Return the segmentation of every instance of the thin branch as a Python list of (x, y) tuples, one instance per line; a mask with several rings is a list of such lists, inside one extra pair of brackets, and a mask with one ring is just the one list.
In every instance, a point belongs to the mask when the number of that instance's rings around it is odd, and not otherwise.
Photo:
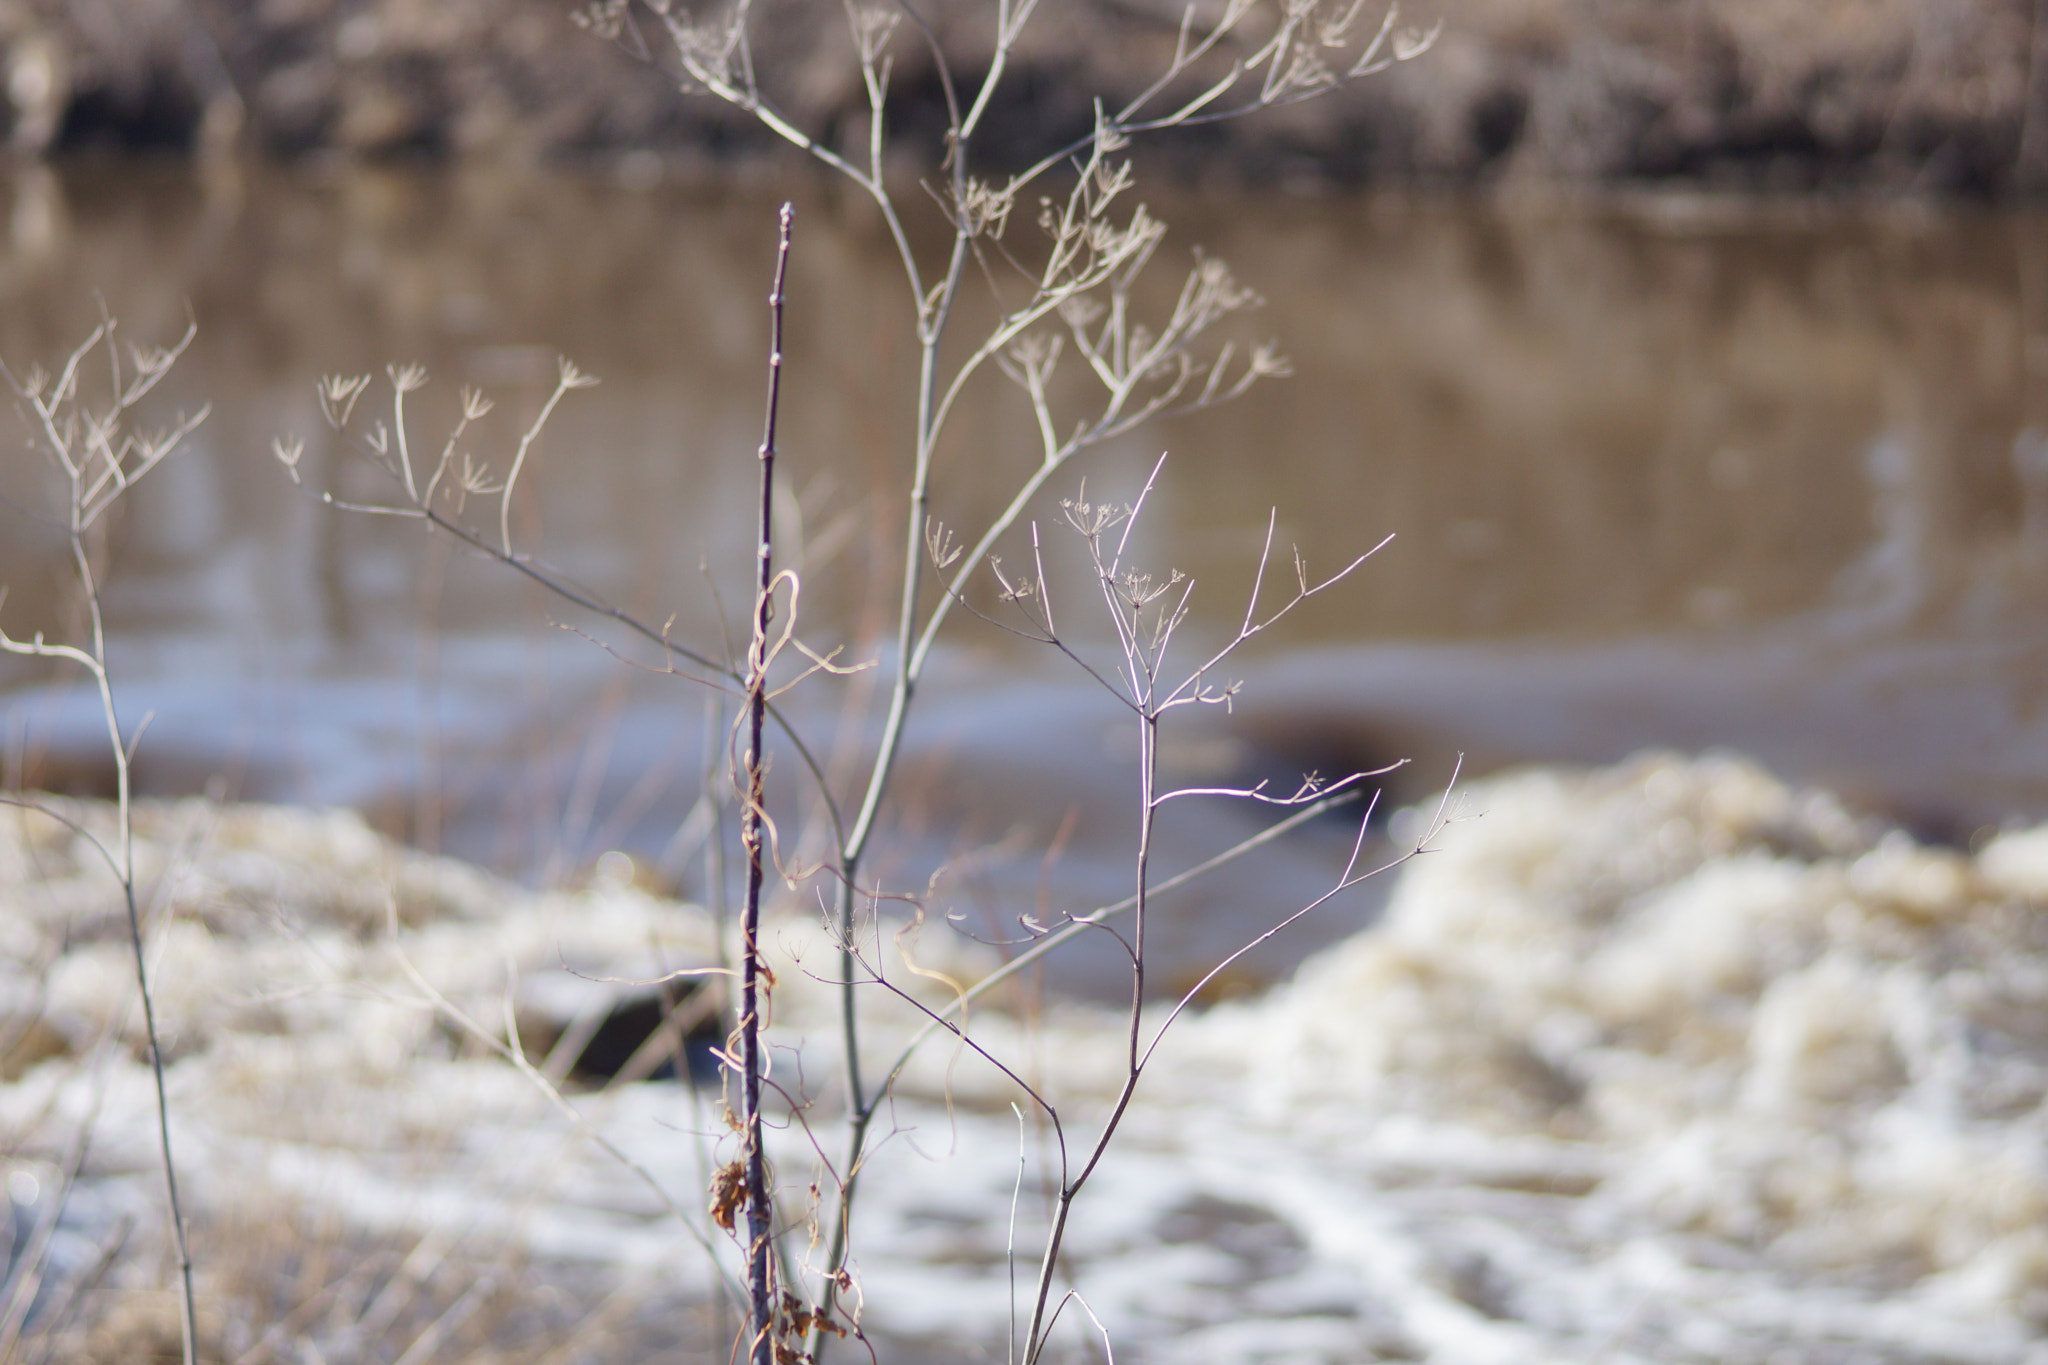
[[(500, 514), (500, 543), (504, 555), (510, 559), (512, 552), (509, 521), (513, 493), (529, 451), (562, 397), (571, 390), (595, 385), (599, 380), (581, 373), (567, 358), (558, 358), (558, 382), (530, 426), (521, 438), (503, 487)], [(406, 484), (408, 495), (413, 495), (410, 467), (406, 465)], [(403, 425), (401, 419), (399, 437), (402, 445), (404, 438)]]

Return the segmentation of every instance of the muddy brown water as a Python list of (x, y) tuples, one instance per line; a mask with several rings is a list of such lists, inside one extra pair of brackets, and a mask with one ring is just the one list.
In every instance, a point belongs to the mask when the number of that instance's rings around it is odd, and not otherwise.
[[(1463, 751), (1469, 772), (1525, 762), (1605, 762), (1646, 746), (1737, 749), (1933, 838), (1965, 841), (2048, 806), (2048, 220), (2017, 215), (1673, 197), (1493, 201), (1167, 197), (1152, 206), (1173, 225), (1149, 305), (1168, 302), (1195, 245), (1224, 257), (1268, 302), (1236, 336), (1278, 338), (1295, 373), (1221, 409), (1146, 424), (1056, 479), (1038, 510), (1065, 622), (1095, 659), (1109, 646), (1056, 499), (1131, 497), (1160, 453), (1171, 453), (1133, 544), (1148, 566), (1196, 579), (1187, 653), (1222, 640), (1241, 616), (1268, 521), (1319, 570), (1394, 535), (1361, 571), (1242, 654), (1234, 714), (1204, 713), (1166, 751), (1177, 779), (1230, 783), (1412, 758), (1390, 796), (1427, 801)], [(743, 593), (775, 203), (797, 199), (785, 416), (783, 553), (804, 570), (806, 636), (873, 659), (883, 590), (899, 541), (902, 434), (914, 377), (906, 295), (873, 212), (817, 180), (682, 184), (480, 170), (215, 169), (108, 163), (15, 170), (0, 186), (0, 359), (53, 362), (107, 304), (132, 340), (169, 340), (191, 310), (200, 335), (162, 393), (162, 412), (213, 404), (191, 446), (140, 487), (112, 535), (108, 617), (127, 716), (153, 715), (137, 764), (142, 789), (359, 805), (388, 828), (531, 878), (574, 876), (603, 848), (626, 847), (687, 892), (705, 887), (695, 843), (676, 835), (722, 725), (686, 683), (621, 666), (576, 632), (595, 629), (515, 580), (387, 519), (335, 514), (285, 478), (269, 452), (279, 434), (303, 436), (307, 485), (374, 499), (379, 483), (317, 420), (317, 377), (419, 362), (434, 382), (413, 399), (415, 442), (436, 447), (465, 383), (498, 400), (473, 448), (502, 465), (566, 355), (603, 383), (569, 396), (537, 447), (513, 512), (523, 542), (596, 591), (712, 649)], [(1016, 919), (1114, 898), (1128, 879), (1132, 752), (1114, 707), (1072, 666), (964, 615), (950, 631), (915, 725), (884, 876), (915, 890), (939, 861), (957, 869), (936, 900), (998, 938)], [(9, 778), (89, 790), (107, 781), (89, 701), (72, 680), (9, 662), (0, 679)], [(1347, 844), (1332, 824), (1179, 898), (1185, 972), (1269, 913), (1315, 896)], [(1035, 435), (1018, 395), (995, 378), (970, 394), (938, 463), (936, 515), (972, 532), (1029, 466)], [(48, 531), (15, 509), (0, 513), (4, 622), (15, 633), (64, 626), (63, 561)], [(852, 759), (873, 736), (871, 676), (810, 684), (790, 699), (830, 762)], [(1165, 867), (1190, 864), (1256, 827), (1257, 813), (1190, 801), (1162, 832)], [(1347, 897), (1251, 978), (1363, 922), (1371, 897)], [(0, 468), (15, 504), (46, 496), (17, 427)]]

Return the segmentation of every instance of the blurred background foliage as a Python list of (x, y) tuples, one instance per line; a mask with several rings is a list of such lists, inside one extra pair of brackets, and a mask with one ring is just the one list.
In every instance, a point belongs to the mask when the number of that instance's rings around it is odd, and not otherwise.
[[(1464, 185), (1516, 178), (1584, 183), (1649, 180), (1768, 191), (1819, 189), (1981, 197), (2031, 196), (2048, 187), (2048, 35), (2034, 0), (1421, 0), (1403, 9), (1403, 23), (1445, 26), (1432, 57), (1268, 118), (1184, 131), (1158, 154), (1191, 179)], [(613, 49), (571, 28), (582, 0), (0, 0), (5, 137), (33, 155), (103, 146), (189, 152), (251, 146), (273, 155), (442, 156), (560, 159), (650, 152), (684, 160), (721, 160), (761, 145), (761, 134), (715, 101), (690, 100), (658, 60), (637, 60), (631, 26)], [(984, 155), (995, 159), (1087, 122), (1092, 96), (1131, 93), (1173, 43), (1182, 0), (1076, 0), (1048, 7), (1030, 28)], [(759, 0), (759, 58), (777, 101), (804, 126), (855, 136), (865, 107), (837, 5), (816, 13), (799, 0)], [(916, 44), (900, 45), (895, 115), (908, 147), (936, 151), (942, 119), (934, 65)], [(957, 70), (985, 65), (988, 36), (970, 0), (933, 0), (921, 8)], [(644, 52), (665, 50), (650, 24)]]

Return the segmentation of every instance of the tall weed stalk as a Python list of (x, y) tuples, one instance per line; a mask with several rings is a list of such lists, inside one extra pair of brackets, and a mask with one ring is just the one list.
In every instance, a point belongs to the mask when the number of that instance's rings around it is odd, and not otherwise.
[[(460, 417), (436, 458), (413, 450), (405, 401), (426, 379), (416, 367), (390, 368), (390, 420), (354, 420), (370, 377), (333, 377), (320, 388), (324, 416), (391, 477), (395, 498), (336, 505), (421, 521), (656, 647), (669, 668), (740, 701), (743, 739), (733, 781), (741, 800), (747, 877), (738, 1050), (743, 1159), (720, 1172), (710, 1215), (730, 1228), (741, 1203), (752, 1322), (747, 1358), (758, 1365), (822, 1356), (829, 1335), (861, 1329), (848, 1304), (854, 1212), (873, 1127), (911, 1055), (907, 1050), (876, 1067), (863, 1046), (857, 1005), (862, 991), (883, 989), (928, 1016), (918, 1039), (948, 1033), (1013, 1080), (1054, 1126), (1059, 1156), (1053, 1215), (1014, 1357), (1036, 1365), (1070, 1296), (1052, 1297), (1071, 1211), (1115, 1136), (1164, 1029), (1194, 1001), (1190, 991), (1153, 1020), (1147, 968), (1153, 898), (1360, 795), (1371, 774), (1354, 773), (1278, 795), (1262, 787), (1162, 790), (1158, 757), (1163, 722), (1184, 707), (1228, 706), (1236, 687), (1220, 672), (1234, 652), (1298, 604), (1348, 578), (1364, 557), (1320, 580), (1294, 555), (1293, 589), (1279, 608), (1260, 615), (1272, 534), (1236, 638), (1175, 674), (1170, 657), (1193, 585), (1139, 570), (1128, 550), (1152, 484), (1128, 505), (1064, 501), (1058, 517), (1081, 541), (1114, 632), (1116, 654), (1100, 665), (1060, 632), (1031, 509), (1080, 456), (1153, 420), (1222, 403), (1288, 368), (1273, 346), (1213, 341), (1217, 327), (1260, 303), (1220, 259), (1198, 254), (1162, 316), (1147, 315), (1140, 283), (1156, 273), (1167, 228), (1134, 198), (1133, 140), (1307, 100), (1421, 54), (1434, 39), (1349, 0), (1231, 0), (1183, 9), (1166, 63), (1125, 102), (1097, 101), (1091, 128), (1015, 171), (984, 170), (978, 150), (1040, 0), (996, 0), (973, 11), (987, 28), (987, 59), (974, 74), (956, 72), (932, 22), (913, 4), (839, 6), (868, 116), (860, 136), (832, 145), (780, 111), (773, 69), (758, 62), (754, 0), (700, 8), (665, 0), (599, 0), (581, 13), (584, 26), (646, 60), (660, 49), (687, 89), (725, 103), (851, 183), (877, 209), (912, 307), (916, 362), (894, 611), (881, 661), (888, 682), (877, 742), (856, 782), (835, 785), (799, 728), (774, 704), (768, 666), (782, 644), (799, 648), (796, 575), (773, 575), (771, 501), (788, 216), (778, 252), (751, 640), (745, 661), (726, 659), (599, 599), (513, 543), (511, 503), (544, 422), (569, 392), (593, 382), (566, 360), (537, 418), (498, 467), (472, 458), (463, 442), (490, 402), (465, 390)], [(1032, 925), (1033, 944), (943, 1009), (929, 1008), (889, 977), (876, 944), (878, 891), (868, 870), (887, 815), (912, 706), (953, 609), (990, 590), (1024, 617), (1009, 625), (1065, 654), (1115, 696), (1136, 729), (1138, 830), (1131, 894), (1118, 903)], [(837, 944), (843, 1126), (823, 1206), (781, 1219), (759, 1138), (763, 1054), (756, 933), (773, 833), (765, 823), (763, 744), (771, 726), (782, 734), (823, 812), (831, 928)], [(989, 990), (1083, 933), (1111, 937), (1130, 964), (1125, 1080), (1091, 1138), (1076, 1138), (1053, 1102), (970, 1037), (966, 1011)], [(991, 375), (1006, 377), (1026, 397), (1040, 447), (1034, 463), (988, 522), (959, 536), (933, 518), (936, 459), (951, 422)], [(1159, 879), (1152, 868), (1154, 823), (1166, 804), (1191, 796), (1232, 797), (1281, 809), (1274, 825), (1196, 867)], [(891, 173), (893, 76), (908, 44), (936, 71), (946, 116), (939, 175), (909, 188)], [(826, 1229), (806, 1286), (774, 1279), (805, 1258), (769, 1253), (788, 1228)], [(968, 290), (985, 286), (996, 320), (977, 336), (954, 336)], [(1006, 574), (996, 550), (1028, 527), (1032, 570)], [(936, 212), (945, 247), (929, 259), (914, 249), (920, 210)], [(1364, 820), (1349, 861), (1319, 905), (1363, 878)], [(303, 445), (286, 437), (276, 453), (295, 476)], [(467, 519), (472, 502), (496, 514), (490, 530)], [(811, 673), (839, 667), (807, 649)], [(779, 628), (770, 629), (779, 595), (788, 602)], [(794, 1121), (813, 1122), (796, 1095)]]
[(765, 1068), (762, 1050), (763, 978), (760, 943), (766, 813), (764, 736), (775, 590), (773, 555), (776, 431), (781, 389), (784, 297), (793, 213), (792, 205), (782, 205), (774, 282), (768, 301), (772, 318), (764, 436), (758, 453), (759, 491), (756, 591), (747, 661), (746, 747), (742, 756), (743, 806), (741, 838), (748, 866), (741, 926), (741, 993), (739, 1016), (743, 1159), (747, 1217), (747, 1274), (751, 1312), (750, 1359), (757, 1365), (774, 1365), (775, 1289), (771, 1271), (772, 1206), (762, 1118), (762, 1088)]
[[(142, 479), (178, 450), (209, 414), (206, 408), (151, 432), (136, 425), (136, 410), (159, 385), (196, 336), (195, 323), (169, 348), (129, 348), (125, 365), (114, 318), (104, 316), (53, 376), (38, 365), (19, 375), (0, 362), (0, 372), (30, 426), (31, 440), (55, 476), (59, 492), (49, 510), (20, 509), (61, 534), (67, 548), (84, 620), (79, 642), (51, 640), (40, 630), (24, 640), (0, 629), (0, 652), (78, 667), (91, 678), (103, 720), (115, 782), (115, 831), (112, 843), (43, 800), (0, 792), (0, 803), (29, 809), (66, 826), (97, 854), (117, 881), (122, 896), (154, 1086), (157, 1136), (179, 1292), (182, 1358), (185, 1365), (197, 1362), (193, 1269), (172, 1140), (169, 1101), (134, 858), (132, 767), (148, 718), (130, 728), (122, 722), (109, 661), (103, 606), (103, 534), (109, 518)], [(94, 374), (105, 365), (103, 384)]]

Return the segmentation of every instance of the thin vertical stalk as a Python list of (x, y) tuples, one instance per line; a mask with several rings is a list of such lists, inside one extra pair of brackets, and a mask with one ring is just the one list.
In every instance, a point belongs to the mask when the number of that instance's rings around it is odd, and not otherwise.
[[(0, 363), (0, 376), (34, 420), (47, 454), (68, 483), (68, 540), (90, 627), (87, 647), (47, 642), (40, 633), (25, 642), (0, 631), (0, 653), (73, 662), (93, 677), (116, 773), (117, 849), (80, 829), (111, 867), (122, 890), (154, 1084), (158, 1134), (172, 1238), (180, 1280), (181, 1344), (183, 1365), (197, 1365), (196, 1318), (192, 1265), (171, 1139), (164, 1062), (138, 901), (133, 842), (132, 750), (135, 740), (122, 735), (107, 664), (107, 638), (100, 591), (87, 539), (102, 515), (139, 479), (171, 454), (206, 415), (205, 409), (152, 439), (139, 439), (125, 429), (130, 409), (149, 392), (196, 335), (195, 326), (171, 349), (137, 356), (138, 372), (124, 379), (112, 318), (103, 316), (100, 325), (71, 353), (53, 384), (33, 377), (26, 384)], [(110, 370), (108, 407), (94, 415), (80, 392), (82, 366), (104, 345)]]
[[(840, 942), (842, 1043), (849, 1128), (825, 1277), (806, 1350), (814, 1361), (821, 1360), (848, 1248), (851, 1212), (869, 1128), (879, 1097), (867, 1094), (860, 1065), (853, 938), (859, 875), (867, 841), (874, 832), (899, 751), (922, 658), (918, 645), (923, 536), (929, 514), (931, 465), (942, 418), (937, 415), (940, 351), (970, 252), (971, 236), (964, 218), (956, 226), (946, 276), (930, 299), (919, 299), (919, 371), (914, 464), (905, 524), (903, 577), (896, 626), (896, 649), (889, 706), (876, 755), (854, 823), (844, 842), (839, 865), (834, 919)], [(956, 119), (951, 157), (956, 199), (966, 191), (967, 138)]]
[[(1140, 746), (1139, 767), (1141, 819), (1136, 853), (1132, 963), (1132, 994), (1128, 1020), (1128, 1070), (1105, 1124), (1080, 1172), (1062, 1183), (1039, 1270), (1030, 1322), (1024, 1340), (1023, 1365), (1037, 1365), (1047, 1345), (1047, 1310), (1071, 1208), (1108, 1149), (1134, 1097), (1145, 1062), (1141, 1050), (1145, 992), (1145, 935), (1150, 886), (1150, 860), (1157, 809), (1157, 750), (1159, 716), (1149, 678), (1138, 694), (1142, 704), (1138, 718)], [(1140, 671), (1134, 650), (1131, 669), (1135, 675)]]
[[(156, 1091), (158, 1128), (168, 1206), (180, 1279), (181, 1339), (183, 1365), (197, 1365), (196, 1310), (193, 1284), (193, 1265), (186, 1232), (168, 1122), (168, 1105), (161, 1048), (148, 972), (131, 863), (125, 867), (123, 889)], [(125, 839), (128, 817), (125, 808), (122, 817)]]
[[(934, 300), (919, 300), (919, 378), (913, 475), (905, 521), (904, 566), (896, 626), (896, 649), (889, 705), (876, 755), (854, 823), (842, 846), (834, 916), (841, 945), (841, 1021), (846, 1095), (850, 1126), (847, 1154), (818, 1320), (829, 1319), (836, 1299), (836, 1275), (845, 1261), (849, 1213), (873, 1108), (861, 1075), (855, 990), (854, 919), (860, 869), (867, 842), (875, 828), (903, 734), (916, 677), (912, 664), (922, 578), (921, 541), (929, 507), (929, 476), (936, 435), (933, 419), (939, 352), (966, 259), (968, 240), (965, 230), (957, 227), (947, 274)], [(815, 1359), (824, 1349), (822, 1325), (810, 1335), (810, 1352)], [(953, 156), (964, 165), (965, 145), (956, 144)]]
[(196, 1312), (192, 1264), (173, 1152), (163, 1057), (136, 891), (132, 823), (132, 785), (129, 747), (121, 732), (106, 663), (105, 627), (99, 590), (85, 542), (87, 519), (83, 496), (74, 477), (70, 542), (89, 616), (91, 632), (90, 668), (97, 686), (117, 777), (118, 867), (154, 1083), (159, 1143), (173, 1244), (180, 1280), (181, 1348), (183, 1365), (197, 1365)]
[(749, 1358), (753, 1365), (774, 1365), (775, 1340), (771, 1202), (762, 1133), (761, 966), (759, 951), (760, 906), (764, 879), (764, 732), (770, 628), (773, 611), (773, 483), (782, 360), (784, 291), (793, 217), (793, 206), (785, 202), (780, 212), (778, 252), (770, 301), (771, 335), (764, 435), (759, 450), (759, 525), (755, 605), (748, 659), (747, 694), (747, 746), (744, 756), (745, 799), (741, 837), (748, 861), (746, 892), (742, 915), (742, 994), (740, 1016), (745, 1179), (747, 1211), (747, 1279), (750, 1297)]

